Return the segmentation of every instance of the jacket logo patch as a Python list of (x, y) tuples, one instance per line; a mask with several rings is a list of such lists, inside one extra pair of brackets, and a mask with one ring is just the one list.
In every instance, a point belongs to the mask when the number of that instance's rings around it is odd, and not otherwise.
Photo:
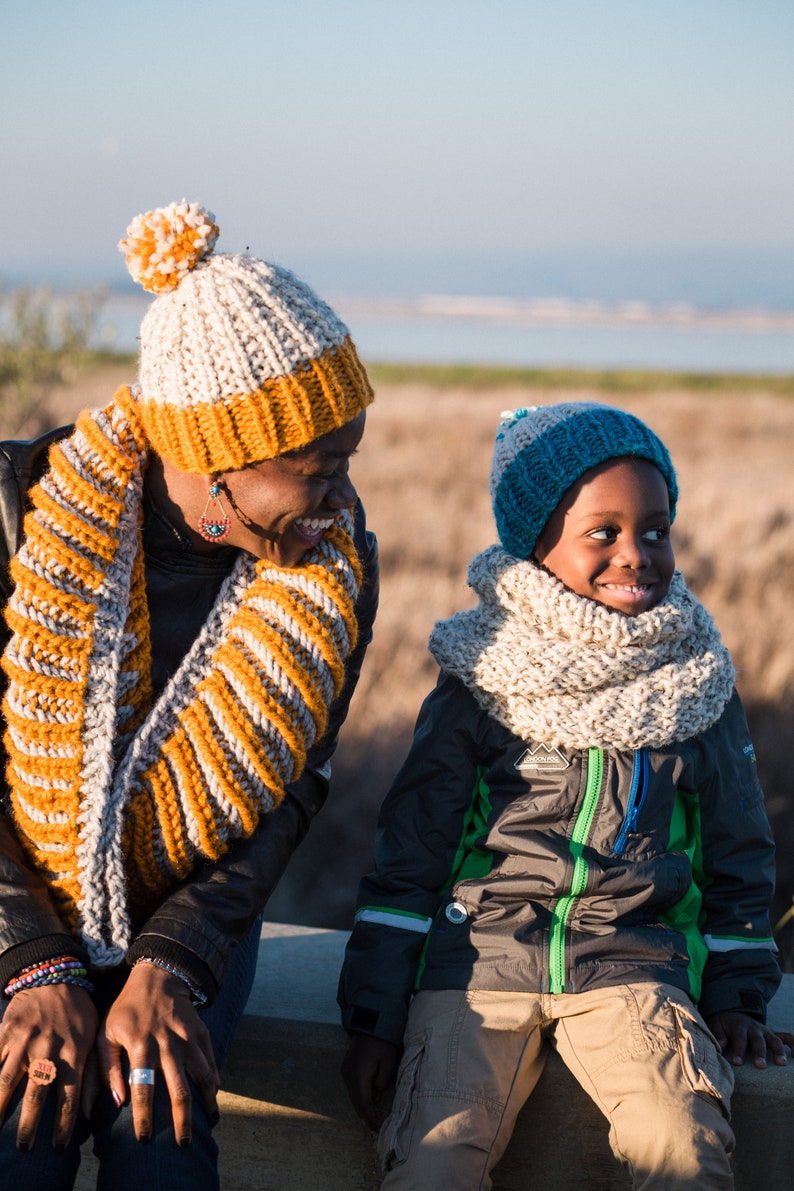
[(556, 747), (550, 747), (544, 744), (540, 744), (526, 750), (519, 758), (515, 765), (515, 769), (522, 772), (549, 772), (562, 771), (568, 768), (570, 763)]

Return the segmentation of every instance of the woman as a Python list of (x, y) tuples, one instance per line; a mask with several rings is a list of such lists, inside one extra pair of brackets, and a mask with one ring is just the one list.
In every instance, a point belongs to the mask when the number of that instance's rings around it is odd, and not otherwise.
[(102, 1187), (124, 1188), (148, 1179), (173, 1189), (217, 1187), (217, 1152), (210, 1132), (217, 1117), (218, 1072), (251, 988), (263, 905), (326, 795), (332, 755), (371, 633), (377, 599), (377, 554), (348, 472), (373, 394), (346, 329), (333, 312), (290, 272), (248, 256), (212, 255), (219, 230), (210, 212), (185, 201), (135, 219), (121, 245), (133, 276), (157, 294), (141, 326), (139, 384), (119, 391), (107, 409), (83, 413), (73, 428), (32, 444), (5, 444), (0, 457), (0, 520), (10, 565), (4, 656), (7, 789), (0, 821), (0, 1116), (0, 1184), (32, 1176), (50, 1190), (73, 1186), (81, 1142), (93, 1131)]

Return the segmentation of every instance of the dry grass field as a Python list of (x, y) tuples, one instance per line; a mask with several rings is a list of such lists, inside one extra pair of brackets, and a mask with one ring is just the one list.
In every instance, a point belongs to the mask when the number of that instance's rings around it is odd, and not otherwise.
[[(787, 752), (794, 730), (794, 641), (792, 637), (792, 592), (794, 588), (794, 399), (759, 381), (703, 392), (671, 382), (605, 392), (572, 380), (569, 388), (480, 383), (437, 385), (425, 381), (376, 383), (377, 398), (352, 472), (380, 542), (382, 573), (381, 607), (373, 643), (336, 759), (334, 792), (267, 909), (269, 918), (328, 927), (348, 927), (358, 878), (369, 861), (378, 806), (409, 742), (416, 711), (436, 676), (425, 642), (435, 620), (471, 603), (465, 575), (470, 557), (495, 539), (486, 483), (494, 431), (502, 409), (569, 399), (598, 399), (629, 409), (647, 421), (668, 444), (679, 473), (681, 495), (674, 535), (678, 561), (695, 591), (715, 615), (736, 662), (779, 849), (778, 915), (788, 909), (794, 890), (794, 770)], [(64, 420), (81, 404), (102, 404), (131, 370), (111, 368), (93, 374), (78, 388), (54, 395), (53, 407)]]

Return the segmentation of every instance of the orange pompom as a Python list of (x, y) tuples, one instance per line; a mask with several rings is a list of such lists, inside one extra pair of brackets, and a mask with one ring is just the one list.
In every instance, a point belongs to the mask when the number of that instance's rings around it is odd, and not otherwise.
[(176, 288), (184, 276), (213, 251), (219, 232), (214, 215), (199, 204), (189, 203), (184, 199), (180, 202), (136, 216), (127, 229), (127, 237), (119, 242), (118, 248), (124, 253), (130, 275), (149, 292), (162, 293)]

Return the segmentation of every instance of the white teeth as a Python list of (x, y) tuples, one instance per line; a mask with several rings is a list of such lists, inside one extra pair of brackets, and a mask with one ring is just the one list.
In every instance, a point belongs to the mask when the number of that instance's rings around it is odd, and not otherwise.
[(296, 521), (296, 525), (312, 532), (329, 529), (333, 522), (333, 518), (327, 518), (323, 519), (317, 518), (301, 518)]

